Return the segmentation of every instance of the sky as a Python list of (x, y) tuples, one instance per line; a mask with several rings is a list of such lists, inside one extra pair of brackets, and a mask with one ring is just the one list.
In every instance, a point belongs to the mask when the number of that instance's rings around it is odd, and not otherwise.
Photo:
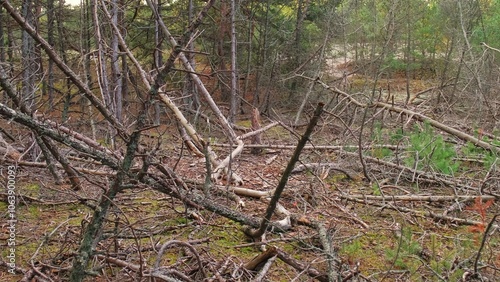
[(68, 4), (75, 6), (79, 5), (81, 1), (82, 0), (65, 0), (65, 3)]

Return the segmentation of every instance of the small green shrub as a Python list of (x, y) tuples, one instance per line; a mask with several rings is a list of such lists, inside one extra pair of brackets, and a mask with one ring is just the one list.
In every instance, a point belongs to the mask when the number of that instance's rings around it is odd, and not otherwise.
[(419, 260), (414, 256), (419, 256), (422, 250), (422, 246), (417, 242), (412, 239), (413, 233), (410, 228), (402, 228), (401, 233), (398, 244), (394, 248), (386, 250), (385, 255), (387, 260), (394, 263), (394, 266), (400, 269), (409, 269), (413, 268), (415, 263), (419, 263)]
[[(375, 123), (371, 139), (373, 140), (375, 144), (378, 144), (382, 145), (387, 144), (388, 140), (385, 140), (385, 132), (383, 132), (383, 129), (381, 124), (379, 123)], [(382, 147), (373, 147), (370, 152), (370, 156), (381, 159), (392, 156), (393, 154), (392, 150)]]
[(361, 251), (362, 251), (362, 244), (360, 240), (358, 239), (356, 239), (351, 242), (351, 243), (343, 245), (341, 249), (341, 253), (346, 255), (347, 257), (351, 259), (359, 256)]
[[(471, 142), (467, 142), (465, 146), (461, 150), (463, 155), (470, 158), (476, 158), (482, 160), (482, 163), (485, 170), (488, 171), (492, 168), (492, 166), (496, 165), (498, 161), (498, 156), (490, 151), (484, 149), (475, 145)], [(488, 138), (486, 136), (482, 141), (489, 142)], [(493, 145), (498, 146), (494, 140), (493, 142), (491, 142)]]
[(455, 147), (451, 144), (446, 142), (441, 135), (436, 135), (434, 130), (429, 123), (424, 123), (424, 127), (422, 131), (417, 128), (410, 134), (409, 139), (408, 156), (405, 160), (405, 165), (411, 167), (415, 167), (415, 162), (417, 169), (429, 168), (445, 174), (452, 175), (457, 172), (460, 166), (460, 162), (456, 160), (456, 152)]

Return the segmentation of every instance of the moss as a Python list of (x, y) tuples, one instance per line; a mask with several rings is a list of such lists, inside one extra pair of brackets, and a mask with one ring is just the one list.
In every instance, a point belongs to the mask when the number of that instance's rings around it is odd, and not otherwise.
[(237, 125), (243, 127), (250, 128), (252, 124), (251, 125), (251, 120), (239, 120), (241, 121), (237, 121), (236, 124)]
[(35, 205), (30, 205), (32, 206), (28, 206), (28, 213), (30, 217), (30, 219), (37, 219), (41, 218), (41, 214), (43, 211), (44, 210), (40, 207)]
[(32, 192), (29, 194), (36, 194), (40, 192), (40, 185), (37, 183), (29, 183), (24, 186), (21, 188), (27, 192)]
[(282, 127), (275, 126), (266, 131), (266, 135), (272, 138), (282, 138), (283, 136), (287, 136), (290, 134), (287, 130)]

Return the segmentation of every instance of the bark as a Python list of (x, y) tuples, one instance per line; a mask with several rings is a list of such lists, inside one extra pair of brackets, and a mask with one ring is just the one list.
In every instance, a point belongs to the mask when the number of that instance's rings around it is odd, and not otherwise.
[[(255, 132), (261, 129), (260, 118), (260, 114), (257, 108), (253, 108), (255, 109), (252, 109), (251, 128), (253, 132)], [(261, 132), (257, 132), (252, 138), (252, 144), (254, 145), (258, 144), (262, 144)], [(263, 149), (256, 147), (251, 148), (251, 154), (257, 155), (261, 153)]]
[[(187, 96), (186, 100), (187, 108), (192, 110), (196, 110), (196, 113), (198, 113), (199, 108), (201, 105), (199, 99), (199, 95), (195, 85), (189, 74), (186, 74), (185, 79), (184, 92), (184, 96)], [(195, 46), (192, 40), (190, 40), (188, 46), (187, 46), (190, 53), (187, 56), (190, 63), (193, 68), (196, 69), (196, 63), (194, 54), (195, 50)], [(194, 5), (193, 0), (189, 0), (188, 5), (188, 23), (192, 22), (194, 18)], [(192, 38), (193, 34), (191, 33), (186, 35)]]
[(308, 276), (321, 282), (329, 282), (328, 276), (313, 267), (298, 260), (294, 258), (290, 255), (287, 253), (283, 251), (278, 249), (277, 252), (277, 257), (284, 262), (301, 272), (304, 271)]
[(5, 36), (4, 29), (5, 19), (4, 11), (2, 6), (0, 6), (0, 63), (4, 63), (6, 59), (5, 44)]
[(82, 236), (83, 238), (76, 256), (74, 260), (70, 276), (70, 282), (78, 282), (83, 280), (86, 275), (86, 269), (89, 261), (93, 255), (93, 247), (100, 241), (99, 232), (101, 229), (109, 208), (112, 204), (114, 198), (122, 189), (127, 179), (127, 175), (132, 165), (138, 149), (141, 135), (141, 130), (146, 124), (147, 109), (148, 110), (150, 101), (145, 101), (137, 119), (137, 130), (132, 133), (126, 147), (126, 152), (123, 161), (119, 167), (115, 178), (108, 190), (101, 198), (98, 207), (95, 208), (92, 218)]
[[(54, 23), (55, 21), (54, 0), (47, 0), (47, 41), (51, 46), (55, 46), (54, 32), (55, 27)], [(48, 95), (48, 99), (49, 109), (53, 109), (54, 89), (54, 64), (52, 60), (49, 59), (47, 69), (47, 80), (44, 84), (46, 89), (43, 93)]]
[(45, 123), (35, 120), (31, 117), (22, 113), (20, 113), (8, 107), (4, 104), (0, 102), (0, 114), (6, 118), (11, 119), (17, 123), (27, 127), (41, 136), (47, 136), (56, 141), (88, 155), (95, 160), (115, 170), (119, 168), (118, 164), (119, 160), (112, 156), (81, 142), (81, 141), (69, 136), (62, 134), (59, 129), (48, 128)]
[[(81, 34), (81, 38), (82, 45), (80, 46), (81, 50), (81, 54), (84, 59), (83, 65), (84, 69), (84, 82), (90, 90), (93, 86), (91, 66), (91, 59), (92, 55), (91, 50), (91, 29), (92, 29), (91, 25), (92, 21), (91, 18), (91, 14), (92, 8), (90, 4), (91, 0), (85, 0), (81, 7), (83, 20)], [(89, 121), (92, 134), (92, 139), (96, 140), (97, 135), (97, 131), (95, 123), (93, 114), (94, 110), (90, 101), (85, 97), (86, 106), (89, 112)], [(64, 53), (61, 45), (61, 52), (63, 55), (63, 59), (66, 64)], [(62, 35), (62, 28), (61, 26), (59, 34)], [(70, 97), (69, 90), (67, 96)], [(59, 23), (61, 22), (59, 19)], [(63, 121), (65, 120), (63, 117)]]
[[(111, 74), (113, 90), (112, 95), (114, 112), (116, 117), (118, 121), (122, 122), (123, 94), (125, 89), (122, 77), (125, 75), (121, 72), (123, 68), (119, 65), (122, 57), (121, 53), (119, 49), (119, 44), (117, 36), (114, 32), (113, 34), (111, 44)], [(114, 0), (111, 2), (112, 10), (112, 18), (111, 20), (113, 25), (119, 28), (121, 27), (122, 12), (125, 7), (121, 6), (118, 0)], [(125, 65), (125, 60), (121, 63)]]
[[(41, 137), (42, 142), (43, 142), (52, 155), (62, 166), (68, 176), (69, 180), (72, 185), (72, 190), (76, 191), (81, 189), (81, 183), (79, 177), (77, 173), (69, 162), (64, 156), (59, 153), (59, 151), (55, 145), (51, 140), (44, 137)], [(50, 166), (50, 163), (48, 163), (48, 166)]]
[[(27, 31), (23, 30), (22, 35), (22, 63), (24, 66), (22, 74), (23, 79), (22, 82), (21, 99), (30, 109), (34, 105), (35, 87), (35, 83), (36, 73), (39, 67), (36, 58), (35, 44), (33, 38), (32, 39)], [(33, 0), (24, 0), (22, 6), (22, 13), (26, 23), (32, 26), (35, 26), (34, 4)]]
[(322, 245), (326, 257), (328, 269), (328, 281), (338, 281), (342, 280), (341, 274), (337, 272), (338, 266), (338, 259), (335, 251), (332, 245), (333, 243), (331, 234), (326, 229), (323, 224), (316, 224), (316, 228), (318, 232), (320, 241)]
[(44, 142), (40, 136), (35, 136), (36, 140), (36, 141), (42, 152), (44, 156), (47, 167), (49, 171), (52, 175), (54, 179), (56, 184), (59, 185), (63, 183), (63, 181), (60, 176), (56, 169), (56, 167), (54, 163), (54, 158), (50, 152), (49, 148), (48, 147)]
[(239, 100), (238, 93), (238, 84), (237, 61), (237, 48), (236, 25), (235, 19), (236, 7), (236, 0), (231, 0), (231, 7), (230, 11), (231, 19), (231, 68), (231, 86), (230, 107), (230, 111), (228, 121), (231, 123), (235, 123), (237, 113), (238, 113)]
[[(47, 165), (49, 170), (53, 176), (57, 184), (61, 184), (62, 182), (60, 177), (55, 168), (53, 164), (53, 160), (52, 156), (54, 156), (57, 161), (62, 164), (69, 177), (74, 189), (77, 190), (80, 188), (80, 183), (78, 177), (75, 172), (71, 167), (65, 157), (61, 156), (58, 150), (50, 141), (45, 139), (33, 131), (33, 136), (38, 145), (45, 157)], [(30, 115), (29, 108), (23, 100), (20, 100), (14, 91), (14, 88), (6, 78), (5, 72), (0, 65), (0, 84), (7, 94), (13, 101), (15, 105), (19, 107), (24, 114)], [(20, 160), (21, 155), (17, 156), (17, 160)]]
[(19, 161), (21, 157), (21, 153), (4, 140), (1, 134), (0, 135), (0, 159), (4, 159), (6, 157), (10, 159), (15, 161)]

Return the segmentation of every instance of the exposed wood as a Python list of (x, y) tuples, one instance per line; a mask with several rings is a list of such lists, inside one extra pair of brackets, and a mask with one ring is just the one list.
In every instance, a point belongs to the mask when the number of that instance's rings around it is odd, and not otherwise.
[(267, 260), (264, 265), (259, 271), (258, 273), (252, 281), (253, 282), (259, 282), (264, 280), (272, 265), (277, 257), (276, 255)]
[(255, 270), (259, 265), (263, 264), (269, 259), (277, 255), (277, 248), (273, 246), (270, 246), (267, 250), (254, 257), (253, 259), (244, 264), (244, 268), (248, 269), (249, 270)]
[(21, 157), (22, 156), (20, 152), (18, 151), (12, 146), (4, 140), (1, 134), (0, 135), (0, 159), (2, 159), (5, 157), (15, 161), (19, 161)]
[[(216, 167), (213, 171), (213, 179), (219, 179), (222, 173), (226, 171), (230, 161), (240, 154), (243, 148), (244, 144), (236, 135), (230, 124), (217, 105), (209, 92), (197, 74), (186, 55), (182, 51), (176, 39), (169, 31), (152, 2), (148, 0), (147, 2), (155, 14), (156, 19), (162, 28), (162, 30), (174, 49), (167, 63), (173, 64), (173, 62), (178, 56), (187, 71), (210, 107), (212, 111), (216, 116), (221, 124), (228, 138), (231, 138), (237, 145), (236, 149), (225, 159), (220, 163), (216, 160), (215, 153), (210, 154), (214, 156), (212, 162)], [(175, 104), (171, 100), (166, 94), (160, 94), (161, 100), (175, 113), (176, 117), (180, 118), (183, 126), (185, 126), (188, 132), (195, 142), (202, 139), (198, 136), (195, 130), (189, 124)], [(185, 34), (189, 34), (200, 25), (202, 20), (207, 13), (209, 8), (214, 4), (215, 0), (209, 0), (197, 17), (191, 24)], [(243, 179), (233, 172), (229, 172), (228, 175), (231, 175), (233, 181), (239, 185), (243, 184)], [(158, 75), (155, 83), (152, 88), (158, 90), (159, 84), (165, 74)], [(200, 151), (202, 150), (204, 142), (199, 142), (198, 145)], [(183, 38), (185, 43), (190, 38)]]

